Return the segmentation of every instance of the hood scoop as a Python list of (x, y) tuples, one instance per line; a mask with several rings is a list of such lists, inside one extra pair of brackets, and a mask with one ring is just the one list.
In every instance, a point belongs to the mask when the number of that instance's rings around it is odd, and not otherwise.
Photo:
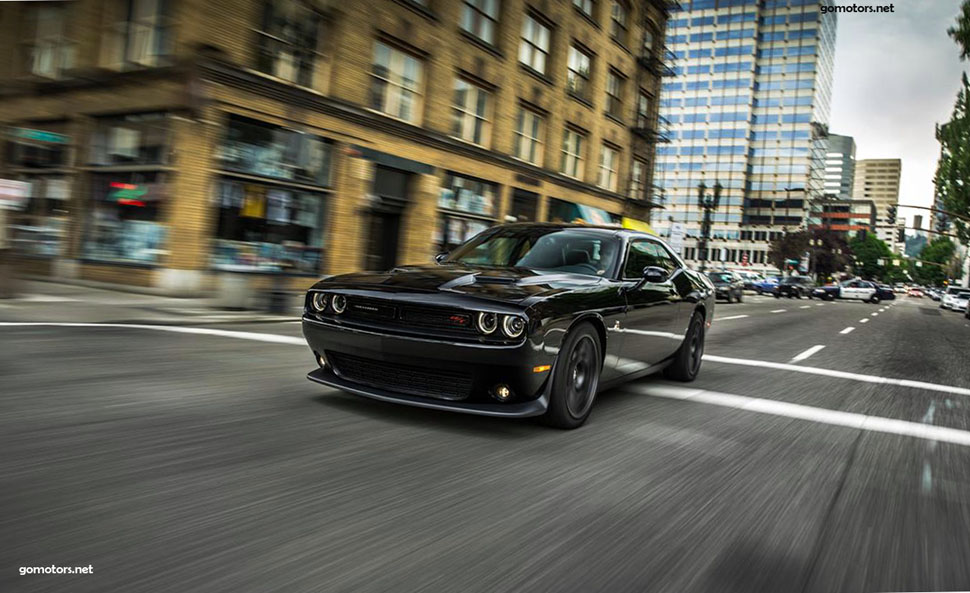
[(484, 275), (477, 272), (463, 275), (453, 279), (441, 285), (440, 289), (447, 290), (451, 290), (476, 284), (485, 285), (510, 285), (515, 284), (517, 280), (516, 277)]
[(507, 276), (476, 275), (475, 282), (481, 284), (509, 285), (514, 284), (518, 281), (518, 278)]

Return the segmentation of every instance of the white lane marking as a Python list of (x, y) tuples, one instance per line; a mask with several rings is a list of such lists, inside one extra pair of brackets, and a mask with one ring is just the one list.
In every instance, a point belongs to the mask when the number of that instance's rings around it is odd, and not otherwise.
[(781, 313), (786, 312), (786, 309), (779, 309), (770, 311), (772, 313)]
[(703, 360), (711, 362), (798, 372), (870, 383), (895, 385), (948, 393), (970, 396), (970, 389), (960, 387), (903, 379), (890, 378), (815, 367), (801, 366), (783, 363), (726, 357), (705, 354)]
[(819, 303), (815, 305), (818, 307), (824, 306), (824, 304), (823, 303)]
[(722, 317), (716, 317), (715, 316), (714, 321), (720, 321), (737, 319), (746, 318), (750, 316), (746, 314), (740, 314), (742, 315), (737, 315)]
[(815, 345), (802, 352), (791, 359), (790, 363), (798, 362), (806, 359), (810, 357), (821, 350), (826, 347), (823, 345)]
[(870, 320), (868, 318), (864, 318), (859, 320), (859, 323), (866, 323)]
[(658, 384), (658, 385), (640, 385), (637, 391), (652, 396), (713, 405), (757, 413), (790, 418), (866, 431), (898, 435), (945, 442), (970, 447), (970, 432), (962, 430), (920, 423), (803, 405), (767, 399), (756, 398), (726, 393)]
[(874, 312), (870, 314), (872, 317), (878, 316), (879, 313), (877, 312)]
[(809, 305), (803, 305), (805, 306), (800, 306), (800, 309), (808, 309), (812, 307)]
[(139, 329), (175, 333), (199, 335), (207, 335), (256, 341), (303, 346), (307, 345), (303, 338), (273, 334), (224, 330), (218, 329), (138, 324), (86, 323), (72, 322), (0, 322), (0, 326), (11, 327), (19, 326), (26, 327), (79, 327), (102, 328)]
[(851, 327), (847, 327), (838, 333), (842, 334), (847, 334), (852, 332), (853, 330), (854, 332), (855, 327), (849, 326)]

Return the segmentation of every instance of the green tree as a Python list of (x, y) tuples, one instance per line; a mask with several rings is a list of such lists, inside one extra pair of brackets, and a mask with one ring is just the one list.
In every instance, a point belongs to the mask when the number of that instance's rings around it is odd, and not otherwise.
[[(856, 274), (866, 279), (884, 279), (887, 275), (887, 270), (891, 268), (893, 255), (889, 247), (872, 233), (868, 233), (864, 236), (858, 235), (850, 240), (849, 246), (858, 262), (854, 268)], [(879, 264), (879, 260), (883, 260), (883, 264)]]
[(811, 238), (815, 243), (812, 248), (813, 263), (812, 267), (817, 276), (821, 278), (833, 277), (838, 273), (843, 271), (851, 260), (851, 250), (842, 233), (823, 228), (811, 231)]
[[(962, 77), (962, 83), (950, 121), (936, 127), (936, 137), (940, 144), (940, 156), (934, 182), (936, 193), (941, 199), (945, 209), (957, 215), (970, 216), (970, 83), (965, 73)], [(965, 242), (970, 241), (970, 229), (965, 221), (953, 216), (952, 221), (959, 237)]]
[(950, 239), (945, 237), (938, 237), (926, 245), (920, 253), (918, 258), (927, 262), (918, 267), (913, 264), (912, 271), (914, 279), (921, 284), (930, 285), (941, 285), (948, 275), (947, 270), (955, 254), (956, 247)]
[(771, 242), (768, 254), (768, 260), (784, 274), (788, 266), (785, 260), (800, 260), (808, 249), (810, 237), (808, 231), (796, 231), (785, 233), (778, 239)]
[(961, 11), (956, 20), (956, 24), (947, 30), (948, 35), (961, 47), (960, 56), (962, 60), (970, 59), (970, 1), (964, 1), (961, 7)]

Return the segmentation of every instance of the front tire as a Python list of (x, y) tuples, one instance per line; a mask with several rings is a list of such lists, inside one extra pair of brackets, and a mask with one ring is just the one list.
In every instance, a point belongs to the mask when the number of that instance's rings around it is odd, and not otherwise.
[(881, 299), (880, 299), (878, 295), (874, 294), (873, 294), (869, 300), (871, 304), (877, 305), (879, 304)]
[(703, 357), (704, 347), (705, 331), (704, 316), (696, 311), (691, 319), (685, 338), (670, 364), (664, 370), (665, 377), (682, 382), (690, 382), (697, 378)]
[(542, 419), (547, 425), (563, 429), (574, 429), (584, 424), (590, 413), (597, 392), (602, 360), (599, 337), (590, 323), (582, 323), (572, 330), (563, 345), (556, 363), (551, 392), (549, 407)]

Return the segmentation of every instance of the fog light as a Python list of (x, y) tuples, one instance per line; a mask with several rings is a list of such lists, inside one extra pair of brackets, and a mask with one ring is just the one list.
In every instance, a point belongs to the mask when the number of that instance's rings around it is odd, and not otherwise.
[(325, 369), (328, 365), (327, 361), (324, 355), (319, 353), (315, 353), (316, 359), (319, 366)]
[(512, 397), (512, 393), (509, 387), (503, 384), (499, 384), (493, 388), (492, 395), (497, 399), (504, 402), (508, 400)]

